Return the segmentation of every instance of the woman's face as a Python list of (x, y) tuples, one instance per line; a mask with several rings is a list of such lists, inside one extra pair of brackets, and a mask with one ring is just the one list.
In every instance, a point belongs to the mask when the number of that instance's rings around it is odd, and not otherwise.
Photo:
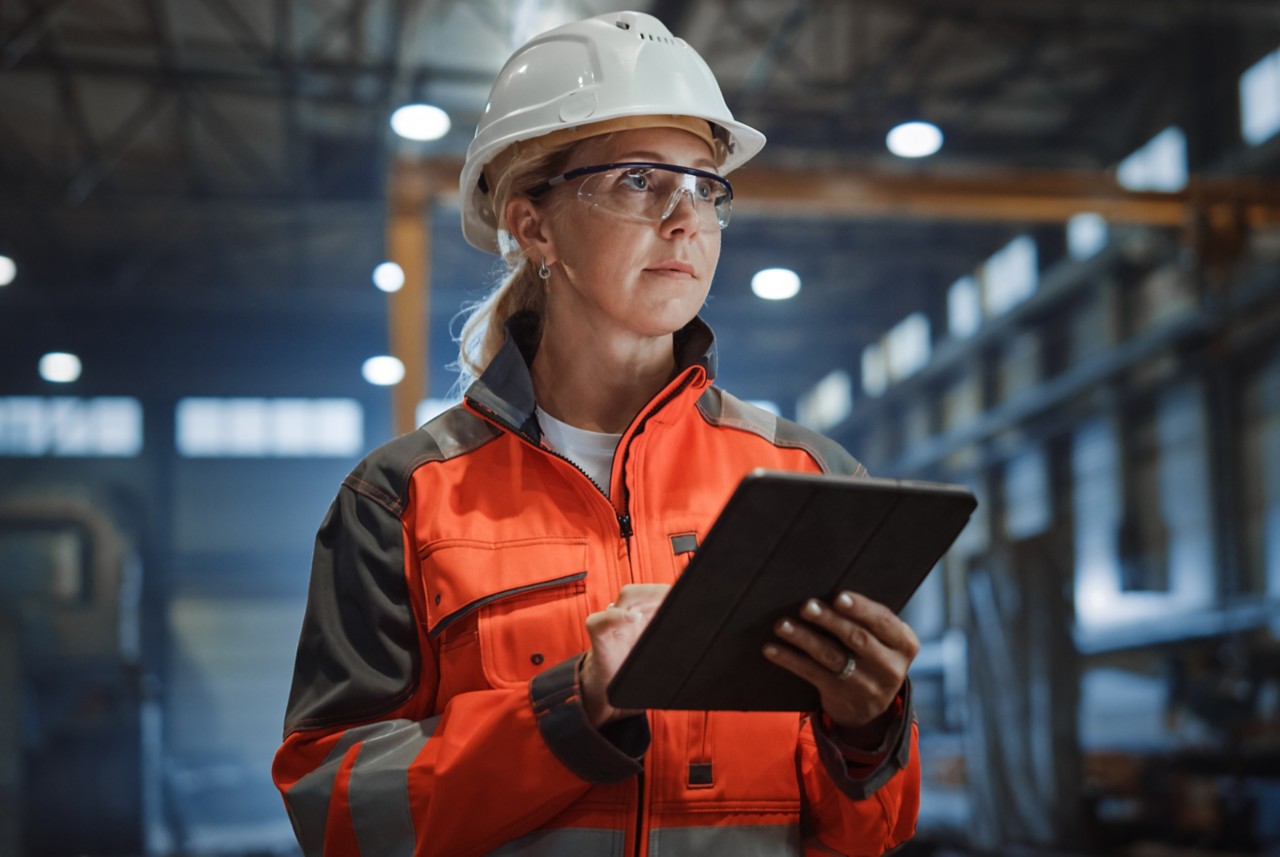
[[(718, 224), (702, 222), (688, 197), (683, 195), (670, 216), (660, 222), (639, 222), (597, 206), (583, 204), (577, 197), (582, 178), (553, 190), (561, 197), (548, 207), (544, 230), (550, 250), (546, 255), (552, 270), (548, 299), (548, 317), (562, 323), (590, 324), (594, 333), (653, 338), (670, 334), (689, 323), (706, 299), (718, 261), (721, 237)], [(584, 141), (575, 151), (564, 171), (587, 166), (634, 161), (662, 163), (718, 172), (708, 144), (693, 134), (676, 129), (656, 128), (624, 131)]]

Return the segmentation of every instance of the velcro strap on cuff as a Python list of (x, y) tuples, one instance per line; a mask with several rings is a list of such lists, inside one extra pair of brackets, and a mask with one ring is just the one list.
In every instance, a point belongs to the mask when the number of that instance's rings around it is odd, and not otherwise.
[[(911, 688), (909, 678), (904, 684), (895, 705), (898, 709), (888, 729), (883, 751), (874, 755), (878, 763), (868, 771), (860, 761), (866, 758), (865, 752), (846, 747), (820, 717), (810, 718), (820, 758), (828, 774), (843, 794), (857, 801), (869, 797), (909, 763), (911, 743), (911, 722), (915, 718), (911, 702)], [(853, 775), (850, 768), (857, 768), (860, 775)]]
[(650, 737), (647, 717), (642, 715), (609, 724), (607, 736), (591, 724), (581, 699), (577, 678), (579, 662), (583, 656), (579, 655), (545, 670), (530, 681), (530, 701), (543, 739), (556, 758), (578, 776), (594, 784), (609, 784), (633, 777), (642, 770), (642, 758), (649, 745)]

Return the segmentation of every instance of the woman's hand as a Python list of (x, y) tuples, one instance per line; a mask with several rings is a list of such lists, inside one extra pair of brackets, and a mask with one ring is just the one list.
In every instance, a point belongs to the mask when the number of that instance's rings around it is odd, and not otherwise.
[(593, 725), (598, 728), (610, 722), (639, 712), (615, 708), (607, 702), (606, 688), (671, 587), (663, 584), (629, 584), (622, 587), (615, 600), (603, 611), (591, 614), (585, 619), (591, 646), (580, 667), (580, 683), (584, 707)]
[(912, 629), (887, 607), (857, 594), (842, 591), (831, 606), (812, 598), (801, 610), (799, 619), (785, 618), (775, 625), (775, 632), (786, 645), (766, 644), (763, 652), (769, 660), (811, 683), (820, 692), (821, 706), (847, 742), (861, 746), (880, 737), (879, 719), (886, 713), (904, 683), (909, 668), (921, 645)]

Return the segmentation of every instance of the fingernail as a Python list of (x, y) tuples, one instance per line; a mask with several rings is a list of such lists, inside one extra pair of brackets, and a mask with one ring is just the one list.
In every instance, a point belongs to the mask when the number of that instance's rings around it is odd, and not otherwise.
[(792, 634), (794, 631), (794, 627), (789, 620), (784, 620), (780, 623), (779, 628), (780, 632), (784, 634)]
[(854, 603), (853, 595), (849, 592), (845, 591), (840, 594), (837, 599), (837, 604), (844, 608), (851, 608)]
[(811, 599), (804, 605), (804, 612), (809, 615), (816, 617), (821, 616), (822, 612), (822, 608), (818, 601)]
[(767, 644), (763, 647), (763, 651), (766, 656), (770, 657), (774, 657), (778, 654), (779, 650), (776, 646)]

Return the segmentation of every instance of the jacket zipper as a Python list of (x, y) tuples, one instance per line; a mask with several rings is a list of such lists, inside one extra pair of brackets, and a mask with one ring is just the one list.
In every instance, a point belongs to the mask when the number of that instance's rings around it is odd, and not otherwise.
[[(553, 450), (533, 442), (522, 432), (501, 418), (490, 409), (471, 399), (471, 405), (530, 445), (565, 461), (585, 476), (607, 501), (608, 495), (586, 471), (570, 459)], [(630, 454), (631, 446), (637, 436), (643, 432), (648, 420), (679, 395), (692, 383), (693, 373), (688, 373), (682, 382), (641, 417), (624, 448), (621, 469), (625, 473)], [(636, 836), (634, 846), (635, 857), (640, 857), (644, 853), (645, 787), (645, 775), (643, 768), (637, 776)], [(624, 478), (622, 485), (622, 513), (615, 513), (621, 536), (624, 538), (629, 556), (633, 527), (630, 511), (630, 494)]]
[[(692, 383), (693, 373), (687, 373), (684, 381), (675, 388), (652, 407), (639, 421), (635, 430), (623, 451), (621, 470), (625, 473), (630, 454), (631, 447), (636, 437), (644, 431), (648, 420), (684, 391)], [(629, 549), (632, 530), (631, 518), (629, 513), (630, 503), (630, 494), (625, 478), (621, 485), (623, 493), (622, 501), (623, 513), (619, 518)]]
[[(692, 380), (692, 372), (686, 376), (683, 382), (657, 403), (641, 418), (623, 451), (621, 470), (625, 473), (634, 439), (645, 430), (648, 419), (658, 412), (687, 388)], [(646, 780), (643, 766), (637, 777), (637, 796), (634, 853), (635, 857), (640, 857), (645, 852)], [(630, 495), (625, 478), (622, 482), (623, 500), (622, 505), (624, 512), (619, 518), (620, 524), (627, 541), (628, 553), (630, 552), (630, 539), (632, 528), (629, 511), (630, 505)]]
[[(572, 460), (552, 449), (535, 443), (522, 432), (490, 409), (474, 400), (469, 400), (470, 405), (481, 411), (494, 422), (510, 431), (526, 443), (567, 463), (589, 480), (594, 487), (608, 500), (608, 493), (585, 470)], [(641, 417), (623, 452), (622, 470), (625, 472), (630, 453), (631, 445), (635, 438), (644, 431), (645, 425), (650, 418), (678, 396), (692, 383), (693, 373), (688, 373), (682, 382)], [(623, 496), (621, 514), (615, 512), (620, 534), (626, 542), (629, 551), (633, 528), (632, 520), (629, 510), (630, 495), (624, 478), (622, 485)]]
[(635, 837), (633, 854), (637, 857), (641, 857), (643, 852), (645, 804), (645, 772), (642, 761), (642, 769), (637, 775), (637, 801)]
[[(503, 419), (492, 410), (477, 402), (470, 400), (470, 404), (494, 422), (506, 429), (529, 445), (543, 452), (551, 455), (567, 463), (584, 476), (607, 501), (609, 495), (596, 480), (574, 461), (552, 449), (535, 443), (522, 432)], [(628, 546), (632, 531), (631, 518), (624, 505), (624, 512), (620, 514), (614, 512), (622, 537), (627, 540)]]

